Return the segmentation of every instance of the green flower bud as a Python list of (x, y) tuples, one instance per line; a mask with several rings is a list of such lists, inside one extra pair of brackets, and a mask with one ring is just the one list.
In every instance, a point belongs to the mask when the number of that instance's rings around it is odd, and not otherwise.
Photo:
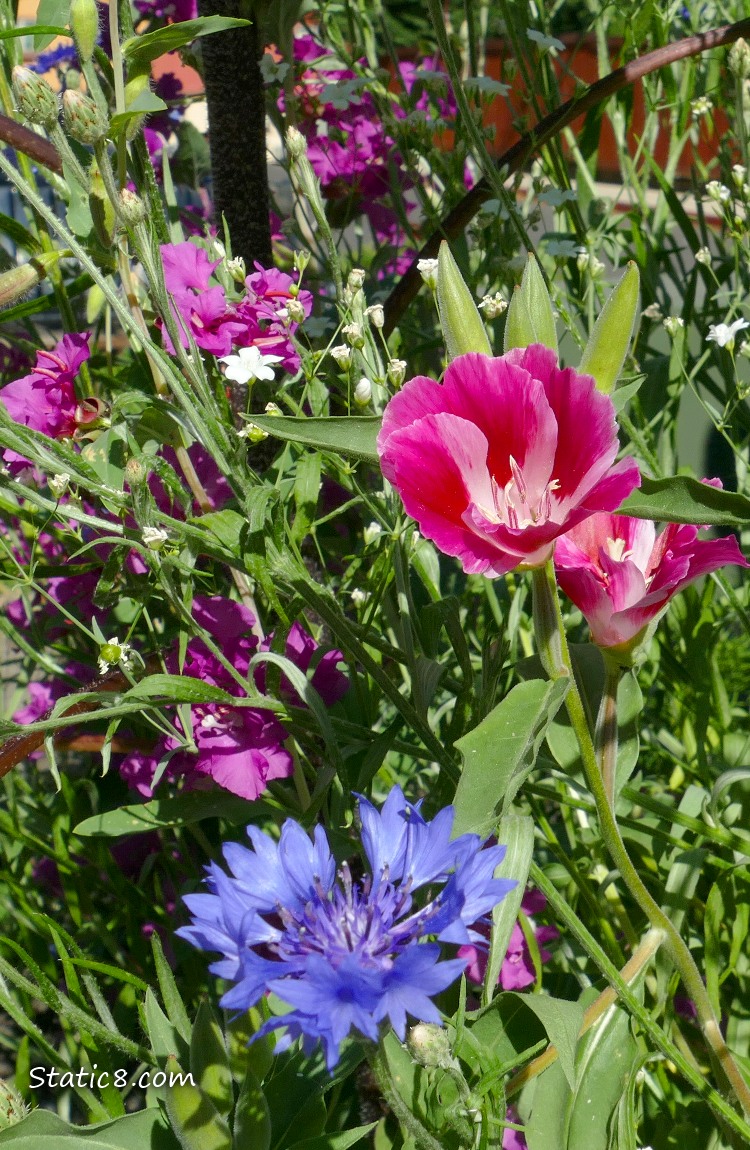
[(750, 48), (744, 38), (739, 38), (732, 46), (728, 55), (728, 63), (730, 71), (741, 80), (750, 77)]
[(434, 1067), (444, 1069), (453, 1069), (457, 1064), (451, 1051), (448, 1036), (444, 1028), (433, 1024), (425, 1023), (419, 1023), (409, 1030), (406, 1041), (407, 1048), (415, 1061), (426, 1067)]
[(63, 118), (66, 131), (74, 140), (87, 145), (93, 145), (106, 136), (109, 127), (107, 118), (93, 99), (83, 93), (67, 89), (63, 95)]
[(99, 21), (98, 12), (95, 0), (71, 0), (70, 11), (70, 26), (80, 59), (85, 64), (91, 60), (96, 42), (99, 29)]
[(49, 84), (42, 78), (24, 66), (18, 65), (12, 70), (12, 87), (18, 110), (25, 120), (49, 130), (57, 124), (59, 110), (57, 96)]
[(16, 1089), (0, 1079), (0, 1130), (5, 1129), (21, 1121), (28, 1114), (28, 1109), (21, 1095)]
[(146, 207), (143, 201), (137, 194), (126, 188), (122, 188), (119, 194), (119, 214), (122, 220), (130, 226), (134, 226), (140, 223), (146, 218), (147, 212)]
[(0, 274), (0, 308), (6, 307), (22, 297), (36, 286), (46, 275), (50, 267), (54, 265), (63, 253), (54, 252), (33, 258), (30, 262)]

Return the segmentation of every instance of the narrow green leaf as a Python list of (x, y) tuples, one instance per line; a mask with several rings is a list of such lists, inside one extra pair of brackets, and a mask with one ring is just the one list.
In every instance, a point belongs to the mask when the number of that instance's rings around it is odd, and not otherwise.
[(373, 1122), (366, 1125), (356, 1127), (337, 1133), (324, 1134), (316, 1138), (308, 1139), (292, 1144), (288, 1150), (345, 1150), (364, 1140), (378, 1123)]
[(506, 316), (504, 347), (505, 352), (517, 347), (524, 348), (535, 343), (543, 344), (558, 354), (558, 345), (551, 299), (543, 275), (533, 254), (529, 253), (521, 284), (514, 290)]
[[(184, 1150), (232, 1150), (232, 1138), (227, 1122), (219, 1113), (207, 1095), (188, 1081), (168, 1083), (165, 1089), (166, 1109), (174, 1132)], [(167, 1075), (177, 1075), (181, 1073), (180, 1067), (175, 1058), (171, 1057), (167, 1060), (166, 1069)]]
[(141, 680), (123, 694), (123, 700), (155, 698), (163, 698), (172, 703), (184, 702), (194, 704), (213, 702), (231, 703), (235, 699), (225, 691), (201, 680), (186, 676), (163, 674), (155, 674)]
[(200, 1004), (193, 1026), (190, 1048), (190, 1068), (197, 1086), (209, 1097), (220, 1114), (228, 1115), (234, 1103), (232, 1075), (224, 1036), (208, 1002), (204, 999)]
[(143, 1016), (146, 1030), (154, 1057), (161, 1069), (165, 1068), (167, 1059), (171, 1056), (177, 1056), (181, 1061), (187, 1058), (189, 1049), (184, 1037), (177, 1030), (169, 1020), (160, 1006), (152, 989), (148, 987), (143, 1006)]
[[(166, 110), (168, 105), (154, 93), (147, 89), (136, 96), (133, 101), (124, 111), (113, 116), (110, 122), (109, 134), (113, 138), (125, 128), (133, 118)], [(184, 25), (170, 25), (169, 27), (181, 27)]]
[(252, 1150), (270, 1150), (272, 1128), (269, 1110), (262, 1087), (252, 1069), (248, 1067), (240, 1092), (234, 1115), (233, 1134), (235, 1147), (252, 1147)]
[(605, 303), (591, 333), (579, 367), (580, 373), (592, 375), (600, 391), (606, 394), (612, 392), (619, 376), (630, 346), (639, 302), (640, 277), (636, 264), (631, 261)]
[(124, 41), (122, 45), (123, 54), (130, 65), (144, 65), (167, 53), (174, 51), (198, 38), (214, 33), (247, 26), (250, 22), (246, 20), (215, 15), (207, 17), (175, 23), (140, 36), (134, 36)]
[(512, 931), (517, 919), (531, 863), (534, 837), (534, 826), (532, 818), (511, 811), (503, 816), (497, 828), (497, 841), (506, 847), (506, 855), (495, 876), (516, 879), (518, 885), (493, 909), (491, 941), (483, 991), (483, 1005), (490, 1002), (496, 990), (501, 967), (506, 954)]
[(459, 781), (454, 801), (456, 815), (454, 834), (471, 831), (481, 834), (492, 830), (500, 809), (507, 810), (522, 783), (534, 765), (539, 747), (551, 720), (561, 705), (569, 685), (564, 679), (553, 683), (538, 679), (516, 685), (502, 702), (474, 729), (455, 744), (464, 757), (464, 768)]
[(440, 246), (438, 260), (437, 287), (436, 291), (439, 315), (449, 362), (460, 355), (470, 352), (492, 355), (492, 349), (481, 316), (447, 243), (443, 241)]
[(191, 1036), (191, 1024), (171, 969), (165, 957), (158, 932), (154, 931), (151, 937), (152, 948), (161, 994), (169, 1020), (185, 1041), (189, 1043)]
[(285, 441), (303, 444), (320, 450), (335, 452), (344, 456), (349, 456), (376, 464), (379, 459), (376, 442), (381, 423), (380, 416), (339, 416), (327, 418), (311, 418), (259, 415), (253, 414), (252, 422), (272, 436)]

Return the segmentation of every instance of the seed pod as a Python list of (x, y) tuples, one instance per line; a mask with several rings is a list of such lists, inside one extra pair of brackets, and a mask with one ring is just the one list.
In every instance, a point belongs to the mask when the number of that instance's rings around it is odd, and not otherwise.
[(82, 93), (71, 90), (66, 90), (62, 97), (64, 123), (66, 131), (74, 140), (86, 145), (93, 145), (106, 136), (109, 126), (107, 118), (93, 99)]
[(17, 65), (12, 70), (12, 87), (18, 110), (25, 120), (49, 130), (57, 124), (59, 111), (57, 96), (48, 83), (25, 66)]

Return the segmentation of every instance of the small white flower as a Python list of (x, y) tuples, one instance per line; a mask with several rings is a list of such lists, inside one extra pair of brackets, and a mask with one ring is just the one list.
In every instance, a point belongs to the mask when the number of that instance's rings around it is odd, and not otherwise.
[(423, 280), (431, 290), (435, 290), (437, 285), (438, 259), (420, 259), (417, 263), (417, 268)]
[(487, 318), (492, 319), (496, 318), (504, 313), (507, 309), (508, 305), (507, 301), (500, 292), (496, 292), (494, 296), (489, 294), (484, 296), (478, 305), (479, 309), (485, 312)]
[(246, 384), (259, 380), (274, 381), (274, 368), (270, 366), (282, 362), (282, 357), (271, 355), (264, 355), (257, 346), (239, 348), (238, 353), (220, 357), (220, 361), (226, 365), (225, 374), (226, 378), (240, 384)]
[(364, 528), (363, 535), (363, 539), (366, 546), (373, 542), (382, 534), (383, 530), (380, 524), (376, 521), (372, 521)]
[(385, 321), (384, 309), (382, 304), (375, 304), (365, 308), (365, 314), (369, 319), (372, 325), (378, 329), (382, 329)]
[(100, 647), (98, 663), (100, 675), (104, 675), (112, 667), (118, 665), (127, 670), (132, 666), (134, 659), (133, 649), (130, 644), (122, 642), (116, 637), (112, 637)]
[(711, 111), (713, 106), (710, 98), (704, 95), (703, 95), (696, 98), (691, 101), (691, 109), (695, 117), (700, 117), (706, 115)]
[(654, 302), (643, 309), (642, 315), (646, 318), (657, 321), (663, 319), (663, 314), (657, 302)]
[(748, 169), (743, 165), (738, 163), (738, 164), (733, 165), (732, 170), (733, 179), (738, 188), (742, 189)]
[(352, 293), (362, 289), (365, 281), (365, 270), (358, 268), (354, 268), (349, 273), (347, 281), (347, 286)]
[(227, 269), (232, 279), (238, 284), (244, 284), (246, 276), (246, 266), (243, 257), (236, 257), (226, 261)]
[(708, 197), (718, 204), (724, 204), (728, 202), (732, 199), (732, 194), (729, 188), (718, 181), (714, 180), (707, 184), (705, 190)]
[(361, 349), (364, 345), (365, 341), (362, 327), (358, 322), (353, 322), (346, 325), (342, 328), (342, 332), (350, 346)]
[(66, 492), (70, 483), (71, 477), (69, 473), (59, 473), (48, 479), (48, 485), (55, 498), (59, 500)]
[(351, 591), (351, 598), (353, 603), (358, 606), (364, 604), (370, 598), (370, 592), (359, 588), (356, 588)]
[(336, 345), (330, 349), (329, 353), (341, 368), (347, 368), (351, 361), (351, 353), (350, 348), (346, 345)]
[(579, 272), (583, 273), (588, 268), (590, 261), (590, 254), (584, 249), (579, 249), (576, 254), (576, 265)]
[(663, 325), (669, 335), (672, 337), (676, 336), (677, 332), (685, 326), (682, 317), (671, 315), (664, 318)]
[(387, 369), (388, 379), (395, 388), (399, 388), (404, 382), (407, 366), (407, 362), (399, 359), (390, 359)]
[(168, 532), (162, 529), (150, 526), (145, 526), (142, 531), (142, 540), (148, 549), (157, 552), (161, 551), (168, 540)]
[(743, 330), (750, 327), (750, 323), (743, 319), (739, 319), (728, 325), (723, 323), (710, 326), (708, 334), (706, 337), (707, 341), (714, 342), (721, 348), (727, 348), (730, 352), (734, 350), (735, 337), (739, 331)]
[(696, 262), (700, 263), (706, 266), (710, 266), (711, 262), (711, 254), (709, 249), (707, 246), (703, 246), (696, 252), (695, 257)]
[(372, 396), (372, 383), (370, 379), (363, 376), (357, 384), (354, 390), (354, 401), (360, 406), (366, 406), (370, 403)]
[(281, 416), (282, 414), (281, 408), (274, 402), (270, 402), (265, 405), (265, 411), (267, 415), (274, 416)]

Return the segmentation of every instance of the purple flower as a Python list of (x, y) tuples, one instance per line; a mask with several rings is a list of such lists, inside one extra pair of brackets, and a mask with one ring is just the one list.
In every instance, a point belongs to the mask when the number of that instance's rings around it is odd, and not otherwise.
[[(325, 1049), (329, 1070), (338, 1063), (340, 1042), (353, 1030), (375, 1042), (382, 1023), (388, 1022), (403, 1041), (407, 1016), (438, 1024), (441, 1016), (431, 1000), (459, 976), (465, 964), (461, 959), (442, 960), (440, 941), (477, 936), (474, 927), (517, 884), (512, 880), (493, 878), (506, 848), (482, 843), (478, 836), (467, 834), (450, 840), (454, 809), (448, 808), (428, 823), (396, 786), (380, 812), (361, 797), (362, 841), (370, 872), (355, 883), (346, 862), (337, 873), (324, 830), (317, 826), (313, 841), (292, 819), (284, 822), (279, 842), (252, 826), (247, 828), (253, 850), (236, 843), (226, 844), (223, 852), (232, 877), (215, 864), (208, 866), (208, 892), (186, 897), (192, 923), (176, 932), (200, 949), (218, 952), (222, 957), (211, 965), (211, 972), (236, 984), (221, 998), (225, 1008), (244, 1013), (269, 990), (291, 1006), (291, 1012), (268, 1020), (258, 1035), (279, 1029), (286, 1032), (277, 1049), (300, 1037), (308, 1054), (319, 1040)], [(429, 895), (416, 901), (415, 890), (429, 885)]]
[[(81, 366), (90, 357), (89, 342), (90, 333), (65, 334), (52, 351), (38, 350), (35, 367), (31, 373), (7, 385), (0, 390), (0, 400), (13, 420), (52, 438), (72, 437), (79, 426), (94, 418), (93, 410), (89, 413), (79, 406), (75, 393), (74, 380)], [(3, 454), (4, 462), (19, 466), (27, 466), (27, 460), (7, 448)]]
[[(310, 681), (326, 706), (331, 706), (342, 698), (348, 690), (350, 685), (347, 675), (337, 669), (337, 664), (344, 659), (343, 653), (336, 648), (325, 653), (317, 662)], [(289, 631), (284, 654), (286, 658), (295, 664), (303, 672), (307, 673), (316, 651), (320, 650), (320, 644), (296, 621)], [(266, 675), (266, 667), (262, 664), (256, 671), (255, 680), (260, 690), (265, 691)], [(280, 685), (282, 692), (293, 695), (297, 694), (286, 676), (282, 675)], [(263, 651), (271, 650), (272, 634), (260, 645)]]

